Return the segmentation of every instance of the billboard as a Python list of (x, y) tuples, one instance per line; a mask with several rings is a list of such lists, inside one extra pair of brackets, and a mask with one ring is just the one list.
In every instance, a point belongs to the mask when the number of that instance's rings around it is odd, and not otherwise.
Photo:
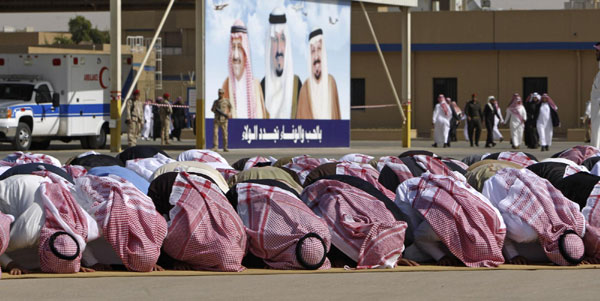
[[(224, 120), (223, 114), (229, 115), (228, 129), (229, 147), (236, 148), (290, 147), (348, 147), (350, 139), (350, 28), (351, 1), (250, 0), (206, 0), (205, 19), (205, 107), (207, 147), (212, 147), (215, 115), (218, 123)], [(221, 102), (213, 108), (214, 101), (218, 99), (220, 88), (224, 98), (229, 100), (229, 104)]]

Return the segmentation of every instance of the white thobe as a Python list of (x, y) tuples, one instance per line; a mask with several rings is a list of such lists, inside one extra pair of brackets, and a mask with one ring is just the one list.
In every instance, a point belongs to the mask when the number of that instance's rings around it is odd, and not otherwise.
[(147, 139), (151, 136), (153, 129), (153, 118), (152, 105), (146, 104), (144, 107), (144, 119), (145, 121), (142, 133), (142, 137)]
[(498, 140), (502, 138), (503, 140), (503, 136), (499, 130), (498, 127), (499, 122), (505, 123), (504, 122), (504, 120), (502, 116), (501, 111), (499, 108), (497, 111), (500, 116), (500, 118), (496, 115), (494, 115), (493, 137), (494, 140)]
[(436, 104), (433, 114), (433, 119), (432, 119), (434, 126), (434, 142), (439, 145), (444, 145), (448, 140), (448, 136), (450, 128), (451, 113), (449, 105), (447, 107), (448, 111), (448, 115), (443, 111), (441, 104)]
[[(538, 235), (533, 228), (518, 216), (509, 212), (508, 208), (514, 204), (515, 200), (508, 195), (509, 190), (506, 188), (506, 184), (503, 178), (494, 176), (487, 180), (484, 185), (481, 193), (490, 201), (492, 205), (498, 209), (505, 223), (507, 232), (503, 250), (504, 257), (508, 260), (520, 255), (533, 262), (547, 262), (548, 260), (538, 240)], [(523, 182), (516, 181), (519, 182), (522, 186)]]
[(509, 126), (511, 133), (511, 137), (512, 145), (516, 147), (520, 146), (520, 145), (523, 140), (523, 136), (525, 124), (524, 122), (527, 120), (527, 114), (524, 106), (518, 106), (517, 109), (518, 113), (523, 120), (523, 123), (519, 117), (520, 116), (515, 116), (511, 111), (507, 109), (506, 117), (506, 121), (509, 122)]
[(596, 75), (593, 84), (590, 97), (591, 103), (591, 146), (598, 148), (600, 148), (600, 70)]
[(167, 157), (160, 153), (157, 153), (154, 157), (141, 159), (127, 160), (126, 167), (134, 171), (145, 179), (150, 181), (152, 175), (157, 169), (166, 164), (171, 163), (176, 161)]
[(553, 134), (553, 127), (551, 117), (551, 109), (549, 103), (542, 103), (540, 109), (539, 114), (536, 125), (540, 143), (541, 146), (550, 146), (552, 142)]

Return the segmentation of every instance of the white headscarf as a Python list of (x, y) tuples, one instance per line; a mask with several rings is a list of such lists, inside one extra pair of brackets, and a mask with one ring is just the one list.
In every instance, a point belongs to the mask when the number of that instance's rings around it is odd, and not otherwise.
[[(269, 21), (270, 25), (268, 29), (265, 49), (266, 53), (265, 84), (265, 105), (271, 119), (288, 119), (292, 117), (292, 104), (294, 93), (294, 77), (291, 38), (286, 21), (285, 11), (281, 8), (275, 8), (270, 15)], [(271, 46), (271, 39), (275, 37), (277, 33), (283, 32), (286, 41), (284, 59), (283, 75), (279, 76), (275, 73), (275, 68), (272, 63), (272, 57), (270, 52)]]
[[(312, 31), (309, 39), (308, 58), (308, 66), (310, 75), (308, 80), (310, 89), (310, 97), (313, 119), (331, 119), (332, 115), (331, 95), (329, 89), (329, 77), (327, 61), (327, 55), (322, 30), (319, 28)], [(322, 42), (321, 63), (321, 77), (318, 83), (312, 71), (312, 60), (310, 52), (310, 46), (319, 42), (320, 40)]]

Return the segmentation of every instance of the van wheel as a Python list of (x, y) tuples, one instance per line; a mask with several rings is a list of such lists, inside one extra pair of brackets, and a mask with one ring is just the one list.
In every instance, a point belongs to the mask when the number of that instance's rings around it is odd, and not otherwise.
[(31, 131), (30, 126), (23, 122), (19, 122), (18, 127), (17, 125), (16, 133), (15, 137), (13, 141), (13, 145), (17, 151), (25, 151), (29, 150), (30, 147), (32, 142)]
[(93, 136), (88, 136), (87, 139), (87, 143), (89, 148), (94, 149), (101, 149), (105, 147), (106, 146), (107, 136), (106, 129), (105, 127), (101, 127), (99, 135)]
[(48, 140), (37, 141), (33, 141), (31, 144), (31, 149), (42, 150), (46, 150), (49, 148), (51, 141), (50, 139), (46, 139)]
[(80, 140), (81, 145), (82, 149), (88, 149), (90, 148), (88, 142), (88, 136), (84, 136), (86, 137), (81, 137)]

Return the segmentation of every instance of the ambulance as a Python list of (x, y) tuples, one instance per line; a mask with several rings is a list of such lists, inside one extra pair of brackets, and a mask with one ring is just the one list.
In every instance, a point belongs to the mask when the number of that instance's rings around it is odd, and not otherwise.
[[(109, 130), (110, 110), (110, 54), (45, 54), (0, 54), (0, 141), (12, 143), (16, 150), (25, 151), (31, 148), (46, 149), (52, 140), (60, 140), (66, 142), (79, 139), (83, 148), (96, 149), (105, 147)], [(124, 96), (133, 79), (132, 64), (132, 56), (123, 56), (122, 72), (124, 85), (122, 91)]]

